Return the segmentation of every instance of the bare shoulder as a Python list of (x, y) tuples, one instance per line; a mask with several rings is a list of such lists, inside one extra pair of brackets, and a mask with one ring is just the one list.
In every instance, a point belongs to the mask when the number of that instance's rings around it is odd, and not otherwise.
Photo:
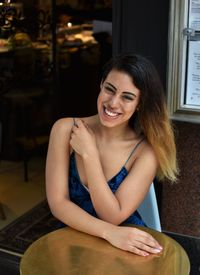
[(64, 136), (66, 137), (70, 135), (72, 126), (73, 126), (73, 118), (62, 118), (58, 120), (57, 120), (54, 124), (51, 130), (51, 137), (58, 136)]
[(141, 144), (138, 156), (139, 159), (141, 159), (155, 163), (155, 165), (158, 165), (158, 160), (155, 152), (153, 148), (148, 142), (147, 140), (144, 140)]
[(74, 123), (72, 118), (68, 117), (70, 118), (62, 118), (56, 121), (52, 127), (51, 131), (50, 136), (48, 151), (48, 155), (54, 155), (54, 157), (58, 154), (62, 155), (64, 153), (65, 157), (67, 154), (65, 153), (69, 152), (70, 147), (69, 145), (70, 143), (71, 131)]
[(51, 130), (51, 136), (58, 136), (70, 137), (72, 128), (74, 124), (75, 121), (79, 119), (84, 120), (89, 125), (93, 125), (95, 121), (95, 116), (90, 116), (92, 117), (76, 118), (68, 117), (66, 118), (62, 118), (56, 121), (53, 126)]
[(142, 141), (137, 149), (136, 155), (131, 164), (130, 162), (131, 167), (130, 165), (129, 175), (134, 177), (143, 178), (143, 180), (150, 182), (152, 182), (152, 181), (156, 174), (159, 166), (159, 163), (155, 152), (152, 146), (145, 140)]

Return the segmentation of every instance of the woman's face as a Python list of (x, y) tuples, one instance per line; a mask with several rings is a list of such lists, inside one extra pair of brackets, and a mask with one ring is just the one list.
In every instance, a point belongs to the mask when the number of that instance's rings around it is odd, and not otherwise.
[(112, 70), (108, 75), (104, 82), (101, 83), (101, 88), (100, 93), (98, 97), (97, 104), (98, 112), (100, 120), (103, 125), (108, 127), (112, 127), (120, 125), (124, 123), (127, 123), (136, 110), (140, 100), (140, 96), (141, 92), (133, 83), (131, 78), (128, 74), (116, 70)]

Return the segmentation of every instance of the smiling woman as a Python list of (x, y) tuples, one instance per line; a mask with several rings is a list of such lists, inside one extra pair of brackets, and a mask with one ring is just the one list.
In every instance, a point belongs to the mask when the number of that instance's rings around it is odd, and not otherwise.
[[(98, 112), (102, 125), (104, 122), (117, 123), (127, 122), (131, 117), (135, 111), (139, 103), (140, 95), (140, 90), (134, 85), (132, 80), (130, 76), (121, 72), (116, 70), (112, 70), (109, 74), (105, 81), (101, 85), (101, 91), (98, 98)], [(112, 120), (116, 118), (118, 120)]]
[(116, 247), (144, 256), (151, 254), (159, 253), (162, 249), (160, 245), (151, 235), (136, 228), (127, 226), (119, 226), (123, 223), (139, 225), (145, 225), (137, 210), (146, 195), (155, 176), (166, 177), (175, 181), (177, 172), (176, 161), (176, 152), (172, 129), (169, 121), (161, 82), (153, 65), (146, 58), (136, 55), (124, 55), (112, 59), (105, 65), (100, 86), (100, 91), (97, 102), (98, 114), (94, 116), (82, 118), (64, 118), (57, 121), (52, 128), (48, 151), (46, 167), (46, 188), (48, 201), (53, 214), (66, 225), (86, 233), (103, 238)]

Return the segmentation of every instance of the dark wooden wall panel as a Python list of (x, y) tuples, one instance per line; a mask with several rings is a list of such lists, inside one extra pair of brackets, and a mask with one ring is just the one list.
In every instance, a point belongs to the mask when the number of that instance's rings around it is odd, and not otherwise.
[(115, 0), (113, 3), (113, 54), (115, 55), (119, 53), (129, 52), (136, 53), (144, 55), (152, 60), (154, 64), (158, 69), (164, 85), (166, 81), (167, 49), (168, 41), (168, 28), (169, 6), (169, 1), (164, 1), (156, 0), (148, 1), (142, 0), (138, 1), (134, 0), (129, 0), (123, 1)]

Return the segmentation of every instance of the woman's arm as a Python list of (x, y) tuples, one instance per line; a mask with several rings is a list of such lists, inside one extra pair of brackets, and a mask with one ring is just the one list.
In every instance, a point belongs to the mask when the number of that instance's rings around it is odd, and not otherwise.
[(53, 127), (51, 132), (48, 151), (46, 163), (46, 192), (49, 205), (53, 214), (60, 220), (66, 224), (74, 228), (79, 230), (99, 237), (103, 237), (104, 233), (104, 226), (107, 224), (97, 219), (94, 218), (75, 204), (71, 202), (69, 197), (68, 182), (69, 158), (70, 150), (69, 141), (71, 133), (71, 128), (73, 123), (71, 118), (67, 119), (62, 119), (56, 122)]
[(100, 218), (113, 224), (121, 224), (125, 220), (135, 211), (136, 211), (146, 195), (156, 173), (157, 162), (150, 152), (146, 153), (142, 156), (140, 158), (136, 159), (132, 167), (127, 176), (120, 185), (114, 195), (107, 183), (100, 163), (97, 157), (97, 161), (94, 157), (87, 157), (83, 158), (84, 166), (91, 197), (94, 207), (96, 211)]
[(68, 173), (69, 161), (70, 147), (69, 143), (71, 134), (72, 119), (62, 119), (57, 122), (54, 125), (51, 132), (49, 145), (46, 164), (46, 189), (48, 202), (51, 210), (55, 217), (56, 217), (64, 223), (80, 231), (103, 238), (116, 247), (144, 256), (150, 253), (158, 253), (159, 244), (151, 235), (135, 228), (116, 226), (112, 224), (101, 220), (90, 215), (75, 204), (70, 201), (68, 187)]
[(107, 183), (106, 179), (104, 175), (93, 133), (91, 131), (84, 123), (77, 119), (77, 127), (73, 127), (73, 132), (71, 140), (71, 145), (82, 158), (84, 165), (87, 180), (93, 205), (99, 217), (105, 221), (115, 224), (120, 224), (130, 216), (138, 207), (143, 200), (156, 173), (157, 165), (157, 160), (153, 151), (147, 143), (145, 145), (139, 157), (135, 161), (128, 175), (121, 184), (114, 195)]

